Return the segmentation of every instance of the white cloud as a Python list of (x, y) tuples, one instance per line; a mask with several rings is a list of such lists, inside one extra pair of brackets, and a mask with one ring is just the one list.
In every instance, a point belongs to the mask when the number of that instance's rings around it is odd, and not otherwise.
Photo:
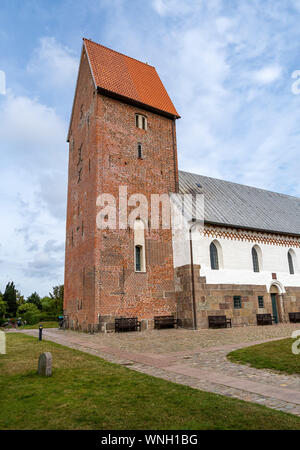
[(58, 43), (54, 37), (42, 37), (39, 42), (39, 46), (35, 49), (31, 58), (27, 66), (27, 70), (33, 75), (37, 76), (40, 83), (52, 88), (58, 89), (65, 88), (71, 85), (73, 85), (76, 79), (78, 68), (78, 62), (77, 58), (69, 48)]
[[(0, 192), (5, 193), (1, 198), (2, 266), (0, 271), (1, 275), (1, 286), (5, 286), (9, 280), (14, 279), (20, 283), (26, 295), (30, 295), (30, 289), (46, 294), (51, 286), (63, 281), (63, 269), (64, 257), (62, 249), (64, 238), (65, 209), (67, 174), (66, 124), (56, 113), (54, 109), (42, 104), (37, 100), (22, 96), (17, 96), (9, 92), (0, 104), (0, 137), (1, 145)], [(49, 256), (49, 246), (44, 245), (50, 240), (57, 242), (56, 253)], [(50, 265), (47, 269), (47, 259)]]
[(254, 72), (253, 73), (252, 77), (255, 82), (262, 84), (268, 84), (273, 82), (277, 80), (281, 77), (282, 72), (282, 68), (281, 67), (277, 65), (272, 65), (274, 66), (268, 66), (261, 68), (261, 69)]
[(6, 144), (11, 153), (13, 148), (15, 158), (17, 152), (19, 158), (26, 164), (37, 163), (36, 159), (49, 162), (55, 157), (56, 150), (57, 146), (61, 146), (65, 140), (66, 124), (56, 113), (54, 109), (40, 103), (37, 99), (33, 99), (23, 96), (16, 96), (9, 91), (4, 101), (0, 105), (0, 137), (3, 148)]
[(204, 0), (193, 0), (193, 2), (186, 2), (179, 0), (153, 0), (152, 4), (153, 8), (160, 16), (173, 15), (184, 15), (196, 10), (200, 6), (201, 6)]

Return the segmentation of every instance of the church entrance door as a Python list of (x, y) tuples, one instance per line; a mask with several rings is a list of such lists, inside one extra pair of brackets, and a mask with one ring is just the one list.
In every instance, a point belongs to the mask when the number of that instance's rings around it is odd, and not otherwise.
[(271, 293), (271, 297), (272, 305), (273, 316), (275, 317), (275, 323), (278, 323), (279, 320), (278, 317), (277, 302), (276, 295), (275, 293)]

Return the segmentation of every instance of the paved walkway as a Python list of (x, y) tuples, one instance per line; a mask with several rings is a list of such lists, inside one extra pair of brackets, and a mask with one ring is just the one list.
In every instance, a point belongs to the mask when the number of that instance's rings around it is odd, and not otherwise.
[[(300, 377), (281, 374), (268, 370), (257, 369), (233, 363), (227, 360), (226, 356), (229, 351), (247, 346), (291, 336), (292, 331), (299, 328), (299, 325), (282, 324), (271, 327), (254, 327), (196, 331), (186, 330), (156, 330), (138, 333), (112, 334), (90, 334), (52, 329), (43, 329), (43, 338), (73, 348), (96, 355), (112, 362), (128, 366), (132, 369), (157, 377), (203, 390), (265, 405), (271, 408), (294, 414), (300, 416)], [(38, 330), (25, 330), (21, 332), (34, 336), (38, 336)]]

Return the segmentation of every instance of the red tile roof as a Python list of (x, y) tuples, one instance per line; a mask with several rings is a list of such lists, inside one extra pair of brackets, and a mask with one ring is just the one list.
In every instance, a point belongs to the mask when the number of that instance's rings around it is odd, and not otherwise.
[(117, 95), (142, 104), (176, 117), (180, 117), (177, 112), (160, 79), (154, 67), (115, 51), (89, 40), (84, 39), (84, 45), (89, 59), (95, 82), (98, 87)]

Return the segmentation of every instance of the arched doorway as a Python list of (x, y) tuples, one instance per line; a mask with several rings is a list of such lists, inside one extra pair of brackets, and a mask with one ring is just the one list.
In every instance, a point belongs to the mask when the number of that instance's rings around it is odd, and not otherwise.
[(278, 282), (275, 282), (270, 285), (269, 290), (270, 295), (271, 299), (272, 314), (275, 318), (275, 323), (279, 323), (284, 321), (284, 317), (283, 302), (282, 296), (283, 292)]

